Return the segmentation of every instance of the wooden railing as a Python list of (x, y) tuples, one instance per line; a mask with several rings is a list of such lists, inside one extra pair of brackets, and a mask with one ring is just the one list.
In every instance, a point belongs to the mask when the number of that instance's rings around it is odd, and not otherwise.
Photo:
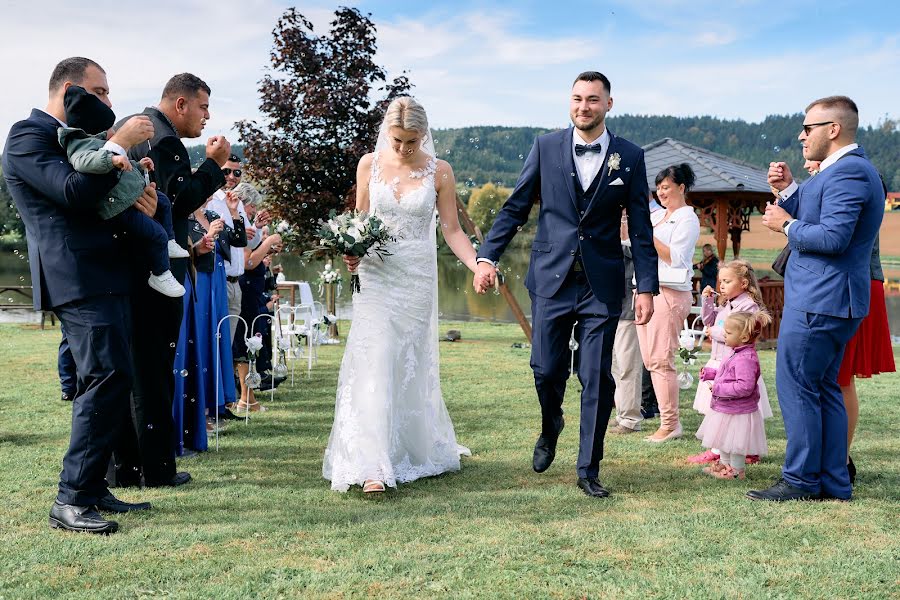
[[(5, 286), (0, 286), (0, 298), (9, 293), (19, 294), (16, 298), (8, 297), (10, 302), (0, 303), (0, 310), (33, 310), (32, 294), (33, 290), (32, 286), (22, 285), (7, 285)], [(50, 311), (41, 311), (40, 325), (43, 330), (45, 326), (45, 321), (48, 315), (51, 321), (51, 325), (55, 325), (55, 314)], [(16, 302), (17, 298), (20, 301)]]
[(771, 324), (764, 329), (761, 338), (762, 341), (773, 341), (777, 340), (784, 307), (784, 282), (781, 280), (772, 280), (770, 281), (763, 281), (759, 283), (762, 293), (764, 302), (773, 320)]

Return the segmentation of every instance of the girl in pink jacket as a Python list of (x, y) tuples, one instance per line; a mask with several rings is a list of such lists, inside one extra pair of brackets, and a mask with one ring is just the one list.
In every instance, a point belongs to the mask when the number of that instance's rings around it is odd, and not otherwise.
[[(729, 315), (737, 311), (754, 313), (765, 309), (756, 275), (750, 263), (744, 260), (733, 260), (719, 266), (719, 294), (708, 286), (702, 291), (702, 308), (701, 317), (712, 342), (711, 356), (705, 367), (715, 369), (734, 352), (726, 345), (724, 337), (724, 324)], [(693, 406), (695, 410), (704, 415), (708, 414), (711, 396), (708, 386), (698, 385)], [(763, 419), (771, 418), (772, 412), (765, 384), (761, 376), (758, 381), (759, 393), (759, 409)], [(718, 448), (713, 448), (687, 458), (688, 462), (697, 464), (714, 463), (719, 460)], [(758, 463), (758, 456), (750, 455), (747, 464)], [(713, 301), (714, 295), (718, 295), (718, 306)]]
[(768, 453), (763, 418), (758, 408), (760, 367), (755, 347), (755, 343), (763, 327), (772, 321), (769, 314), (762, 310), (754, 313), (746, 312), (732, 312), (724, 323), (725, 344), (734, 351), (717, 369), (703, 367), (700, 385), (711, 391), (710, 407), (696, 435), (705, 448), (718, 448), (720, 456), (718, 462), (704, 468), (704, 472), (720, 479), (744, 479), (745, 461), (748, 455), (764, 456)]

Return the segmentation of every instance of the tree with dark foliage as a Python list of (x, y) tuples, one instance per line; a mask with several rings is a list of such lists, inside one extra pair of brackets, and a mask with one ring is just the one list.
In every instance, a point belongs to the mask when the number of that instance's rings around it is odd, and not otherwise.
[[(235, 124), (243, 141), (247, 173), (265, 187), (269, 206), (276, 219), (284, 219), (293, 227), (295, 235), (306, 246), (312, 246), (319, 219), (326, 218), (331, 209), (340, 211), (353, 202), (357, 162), (364, 154), (373, 150), (385, 109), (391, 100), (408, 92), (411, 86), (404, 73), (388, 82), (384, 69), (373, 62), (376, 46), (375, 26), (369, 17), (352, 8), (340, 7), (336, 12), (328, 35), (316, 35), (309, 20), (292, 8), (285, 12), (274, 29), (274, 45), (271, 55), (273, 73), (265, 75), (260, 84), (261, 109), (266, 123), (242, 121)], [(375, 94), (382, 98), (373, 102)]]

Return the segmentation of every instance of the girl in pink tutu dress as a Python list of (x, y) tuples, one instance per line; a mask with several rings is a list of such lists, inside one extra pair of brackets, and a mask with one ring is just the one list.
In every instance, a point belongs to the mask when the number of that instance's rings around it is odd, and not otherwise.
[(720, 479), (743, 479), (747, 455), (765, 456), (768, 452), (763, 419), (758, 407), (760, 367), (755, 347), (755, 343), (763, 327), (772, 321), (769, 314), (762, 310), (754, 313), (746, 312), (732, 312), (724, 323), (725, 342), (733, 351), (730, 357), (726, 358), (717, 369), (703, 367), (700, 386), (706, 387), (711, 393), (710, 407), (696, 435), (705, 448), (718, 448), (720, 456), (719, 461), (704, 468), (704, 472)]
[[(754, 313), (765, 309), (756, 275), (750, 263), (744, 260), (733, 260), (719, 266), (719, 306), (714, 305), (713, 296), (717, 294), (708, 285), (702, 292), (702, 319), (712, 343), (711, 356), (704, 368), (715, 369), (734, 352), (726, 345), (724, 335), (724, 323), (730, 314), (737, 311)], [(711, 397), (709, 387), (705, 385), (698, 385), (693, 406), (695, 410), (704, 415), (708, 414)], [(759, 409), (763, 419), (771, 418), (772, 414), (766, 387), (761, 376), (758, 381), (759, 393)], [(714, 463), (719, 460), (719, 450), (715, 447), (687, 458), (688, 462), (696, 464)], [(747, 459), (749, 465), (758, 462), (759, 457), (751, 454)]]

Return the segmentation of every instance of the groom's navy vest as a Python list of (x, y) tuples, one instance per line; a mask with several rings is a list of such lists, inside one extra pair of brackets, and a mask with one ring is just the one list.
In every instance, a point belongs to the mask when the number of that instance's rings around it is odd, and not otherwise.
[(574, 178), (576, 202), (582, 215), (584, 214), (596, 192), (603, 174), (603, 168), (599, 169), (597, 173), (586, 191), (582, 189), (581, 179), (578, 175), (578, 171), (573, 158), (572, 163), (572, 173), (577, 174)]

